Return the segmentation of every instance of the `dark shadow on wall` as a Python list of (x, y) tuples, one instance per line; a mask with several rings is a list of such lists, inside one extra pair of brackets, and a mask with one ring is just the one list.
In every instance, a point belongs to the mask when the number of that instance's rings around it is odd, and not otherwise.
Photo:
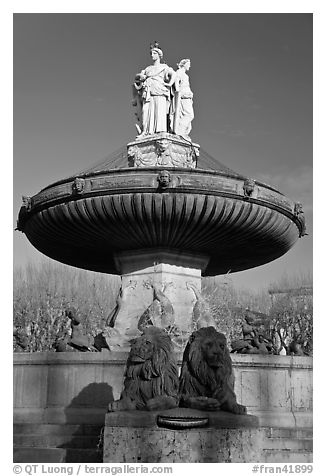
[(87, 463), (102, 462), (103, 458), (103, 452), (100, 442), (102, 430), (105, 424), (105, 416), (108, 404), (114, 400), (112, 387), (106, 383), (91, 383), (84, 388), (71, 402), (65, 409), (66, 421), (66, 430), (67, 434), (63, 437), (65, 442), (57, 446), (60, 448), (65, 448), (66, 452), (65, 463), (75, 463), (80, 462)]

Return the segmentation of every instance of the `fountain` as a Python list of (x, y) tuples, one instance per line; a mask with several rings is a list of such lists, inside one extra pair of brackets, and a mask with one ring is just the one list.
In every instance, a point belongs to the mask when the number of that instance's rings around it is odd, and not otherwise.
[[(234, 172), (208, 155), (189, 137), (193, 116), (193, 97), (187, 73), (191, 64), (189, 59), (180, 60), (177, 72), (162, 62), (162, 51), (157, 42), (150, 46), (153, 64), (136, 75), (133, 87), (133, 97), (138, 135), (122, 149), (101, 163), (47, 186), (33, 197), (24, 197), (17, 227), (39, 251), (53, 259), (69, 265), (93, 271), (121, 275), (121, 288), (113, 320), (105, 338), (111, 351), (129, 351), (131, 339), (137, 339), (151, 326), (157, 327), (169, 335), (175, 351), (182, 351), (194, 332), (213, 324), (201, 314), (201, 278), (244, 270), (265, 264), (285, 254), (305, 232), (305, 222), (301, 205), (290, 200), (271, 186)], [(181, 425), (190, 420), (208, 420), (219, 444), (227, 437), (230, 444), (239, 449), (231, 461), (248, 461), (258, 455), (253, 450), (260, 436), (256, 418), (249, 415), (231, 415), (224, 420), (218, 411), (208, 417), (205, 413), (195, 416), (199, 409), (178, 409)], [(149, 432), (146, 438), (161, 438), (165, 430), (157, 427), (157, 417), (164, 421), (177, 418), (174, 409), (165, 415), (149, 412), (145, 417), (133, 412), (117, 416), (119, 412), (107, 413), (106, 424), (105, 461), (112, 462), (107, 444), (118, 448), (114, 456), (120, 458), (132, 427), (137, 439), (141, 438), (140, 426), (144, 425)], [(224, 461), (229, 448), (226, 443), (216, 460), (211, 450), (203, 456), (196, 456), (195, 461)], [(182, 441), (185, 435), (179, 437), (178, 455), (174, 461), (191, 461)], [(207, 428), (200, 428), (196, 434), (202, 445), (209, 446)], [(137, 461), (155, 461), (158, 456), (147, 450)], [(250, 443), (239, 445), (239, 427)], [(194, 435), (190, 431), (185, 438), (192, 441)], [(121, 426), (127, 431), (122, 439)], [(169, 461), (163, 455), (159, 461)]]

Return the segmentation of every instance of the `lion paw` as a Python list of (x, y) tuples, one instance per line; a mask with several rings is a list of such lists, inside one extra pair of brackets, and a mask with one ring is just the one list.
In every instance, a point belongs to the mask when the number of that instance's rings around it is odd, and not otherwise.
[(108, 406), (107, 412), (127, 411), (135, 410), (136, 408), (136, 404), (131, 399), (125, 398), (123, 399), (111, 402)]
[(235, 414), (246, 414), (247, 412), (247, 411), (246, 407), (240, 404), (236, 403), (235, 403), (230, 406), (230, 411)]
[(202, 396), (198, 397), (189, 397), (185, 399), (184, 400), (184, 406), (195, 409), (200, 410), (216, 411), (220, 409), (220, 404), (218, 400), (214, 398), (210, 398)]
[(177, 401), (175, 398), (166, 396), (159, 396), (154, 398), (150, 399), (146, 402), (146, 408), (148, 411), (163, 410), (164, 410), (177, 407)]
[(107, 410), (107, 412), (115, 412), (120, 410), (120, 401), (114, 401), (110, 403), (109, 404)]

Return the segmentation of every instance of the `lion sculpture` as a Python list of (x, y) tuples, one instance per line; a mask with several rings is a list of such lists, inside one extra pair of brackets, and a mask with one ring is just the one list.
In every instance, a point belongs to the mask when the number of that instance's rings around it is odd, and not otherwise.
[(246, 407), (237, 403), (235, 394), (233, 389), (234, 385), (234, 380), (232, 370), (232, 364), (225, 337), (222, 333), (217, 332), (214, 327), (203, 327), (196, 331), (191, 335), (184, 352), (180, 380), (180, 406), (192, 408), (200, 410), (209, 410), (213, 411), (220, 410), (226, 411), (237, 414), (242, 414), (246, 413)]
[(142, 336), (136, 338), (131, 341), (131, 347), (126, 366), (124, 385), (120, 400), (115, 401), (109, 404), (108, 409), (109, 412), (129, 410), (160, 410), (178, 407), (178, 391), (179, 383), (177, 362), (170, 337), (163, 329), (152, 326), (145, 329)]

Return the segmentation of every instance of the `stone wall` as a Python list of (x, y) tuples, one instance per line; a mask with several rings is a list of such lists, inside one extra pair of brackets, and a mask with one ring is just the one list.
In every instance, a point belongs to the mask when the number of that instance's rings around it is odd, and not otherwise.
[[(107, 404), (114, 399), (118, 399), (122, 388), (124, 367), (128, 355), (123, 352), (104, 352), (100, 353), (26, 353), (14, 354), (14, 423), (66, 423), (77, 424), (81, 423), (104, 424), (104, 420)], [(247, 406), (248, 413), (259, 416), (261, 426), (291, 427), (312, 427), (312, 357), (304, 357), (249, 355), (238, 355), (232, 354), (235, 377), (235, 389), (239, 402)]]

